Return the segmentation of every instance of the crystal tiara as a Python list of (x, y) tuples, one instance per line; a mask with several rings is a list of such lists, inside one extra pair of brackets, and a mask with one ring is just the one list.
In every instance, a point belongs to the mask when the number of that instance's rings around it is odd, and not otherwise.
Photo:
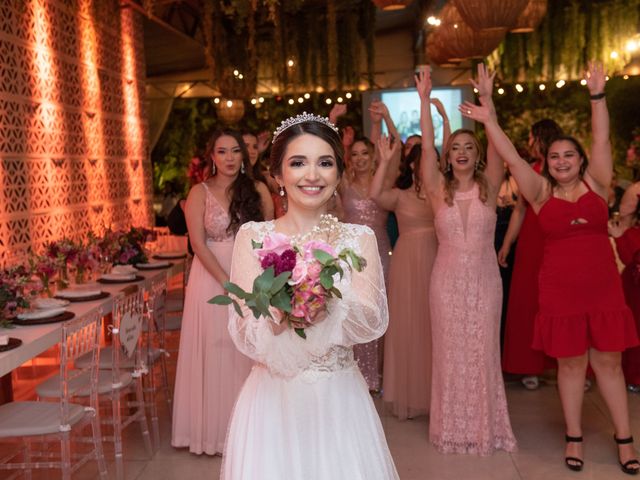
[(273, 144), (281, 133), (290, 127), (294, 125), (302, 123), (311, 121), (321, 123), (331, 128), (337, 133), (339, 133), (338, 128), (327, 118), (321, 116), (315, 115), (311, 113), (303, 112), (303, 113), (287, 119), (281, 122), (281, 124), (274, 132), (272, 143)]

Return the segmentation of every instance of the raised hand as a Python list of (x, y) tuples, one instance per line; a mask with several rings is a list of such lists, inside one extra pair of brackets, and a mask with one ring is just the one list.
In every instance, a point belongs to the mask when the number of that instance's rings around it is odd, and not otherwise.
[(441, 116), (445, 115), (446, 113), (444, 106), (441, 101), (437, 98), (430, 98), (430, 103), (436, 107), (436, 109)]
[(371, 103), (368, 109), (370, 117), (373, 123), (377, 123), (381, 122), (384, 116), (385, 111), (386, 107), (381, 101), (377, 100)]
[(353, 143), (354, 143), (355, 137), (355, 131), (352, 126), (347, 126), (343, 128), (342, 133), (342, 143), (345, 148), (346, 149), (350, 148)]
[(271, 132), (267, 131), (263, 131), (258, 134), (256, 138), (257, 138), (257, 145), (258, 151), (259, 153), (263, 153), (268, 148), (270, 140), (271, 140)]
[(400, 149), (401, 142), (397, 140), (392, 142), (391, 138), (385, 135), (382, 135), (377, 142), (378, 154), (378, 158), (381, 164), (387, 164), (391, 162), (393, 158), (397, 155)]
[(432, 88), (432, 83), (429, 71), (425, 69), (418, 72), (414, 75), (417, 90), (421, 100), (428, 100), (430, 96)]
[(331, 123), (336, 124), (338, 118), (343, 115), (346, 114), (347, 110), (347, 106), (346, 104), (342, 104), (336, 103), (332, 108), (329, 114), (329, 119)]
[(478, 94), (479, 98), (486, 97), (490, 98), (492, 96), (494, 77), (495, 79), (496, 72), (489, 72), (487, 68), (483, 63), (479, 63), (477, 67), (477, 80), (470, 79), (470, 81), (474, 87), (478, 90)]
[(480, 105), (476, 105), (472, 103), (467, 101), (458, 107), (459, 110), (464, 117), (472, 119), (478, 122), (485, 123), (489, 122), (492, 118), (492, 114), (491, 109), (487, 106)]
[(602, 63), (598, 62), (589, 62), (588, 68), (585, 77), (587, 82), (587, 86), (591, 95), (596, 95), (605, 92), (606, 75)]

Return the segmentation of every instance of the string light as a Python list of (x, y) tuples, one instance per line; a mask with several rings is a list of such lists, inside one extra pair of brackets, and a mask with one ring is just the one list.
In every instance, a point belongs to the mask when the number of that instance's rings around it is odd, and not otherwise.
[(264, 97), (259, 97), (258, 101), (260, 102), (258, 103), (264, 103), (265, 100)]
[(518, 93), (522, 93), (524, 90), (524, 89), (521, 84), (517, 84), (516, 83), (515, 88)]
[(580, 79), (580, 85), (585, 86), (587, 83), (586, 79), (582, 79), (581, 81)]
[(605, 78), (606, 81), (609, 81), (610, 79), (611, 78), (607, 75)]
[(254, 105), (258, 104), (257, 103), (257, 101), (254, 97), (252, 100), (251, 98), (251, 103)]
[(560, 80), (556, 83), (556, 87), (558, 88), (562, 88), (566, 83), (564, 80)]
[(243, 79), (243, 74), (239, 74), (238, 77), (238, 79)]
[(287, 63), (288, 67), (293, 67), (295, 63), (294, 61), (295, 60), (289, 59)]
[(215, 98), (214, 101), (215, 104), (219, 104), (220, 103), (220, 99), (219, 98)]
[(229, 100), (227, 100), (226, 104), (227, 108), (231, 108), (233, 105), (233, 101)]
[(629, 75), (626, 75), (626, 73), (623, 77), (624, 80), (628, 80), (629, 79)]
[(309, 93), (305, 93), (304, 96), (305, 99), (309, 99), (310, 98), (310, 94)]
[(294, 98), (293, 100), (292, 98), (288, 100), (289, 105), (293, 105), (294, 103)]
[(433, 26), (440, 26), (441, 22), (441, 20), (434, 16), (429, 16), (426, 21), (427, 24)]
[(612, 59), (616, 59), (619, 58), (619, 55), (617, 51), (612, 51), (610, 54), (610, 58)]
[(299, 97), (297, 101), (299, 102), (297, 103), (302, 103), (304, 102), (304, 98), (303, 97)]
[(332, 103), (332, 100), (329, 98), (328, 97), (325, 101), (328, 105)]
[(337, 100), (338, 103), (342, 103), (343, 102), (343, 98), (342, 97), (338, 97)]
[(499, 95), (503, 95), (505, 92), (504, 88), (498, 88), (497, 92), (498, 92)]
[(539, 86), (539, 90), (542, 91), (544, 91), (546, 88), (545, 84), (540, 84)]
[(234, 76), (238, 76), (239, 75), (239, 71), (237, 69), (233, 71)]
[(352, 98), (352, 94), (349, 92), (348, 91), (345, 95), (345, 96), (347, 99), (351, 99)]
[(478, 93), (478, 89), (474, 87), (473, 91), (475, 91), (473, 92), (477, 94)]

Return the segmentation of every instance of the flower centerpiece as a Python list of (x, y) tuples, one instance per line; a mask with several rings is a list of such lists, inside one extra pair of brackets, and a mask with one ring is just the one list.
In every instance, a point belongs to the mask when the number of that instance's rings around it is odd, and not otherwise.
[[(306, 338), (305, 329), (319, 321), (327, 307), (327, 301), (334, 297), (342, 298), (341, 292), (335, 285), (336, 280), (343, 277), (345, 269), (354, 269), (359, 272), (365, 268), (367, 262), (350, 248), (344, 248), (338, 254), (329, 242), (318, 240), (299, 241), (280, 233), (275, 232), (266, 236), (261, 243), (252, 241), (252, 245), (263, 271), (254, 279), (252, 291), (248, 292), (231, 282), (224, 283), (225, 289), (236, 298), (226, 295), (218, 295), (208, 302), (220, 305), (233, 305), (238, 315), (244, 316), (238, 299), (251, 310), (255, 318), (265, 317), (279, 323), (286, 320), (300, 337)], [(326, 214), (318, 225), (307, 237), (317, 237), (334, 232), (337, 219)], [(273, 307), (283, 313), (279, 318), (274, 318), (272, 311)]]
[(51, 287), (51, 281), (54, 280), (59, 266), (56, 260), (47, 255), (43, 255), (39, 256), (34, 256), (29, 259), (32, 272), (39, 278), (44, 292), (50, 297), (52, 296)]
[(65, 288), (69, 285), (68, 264), (74, 261), (79, 252), (79, 248), (72, 240), (64, 238), (58, 241), (47, 244), (45, 248), (45, 255), (56, 262), (58, 269), (58, 288)]
[(8, 327), (15, 316), (20, 310), (29, 308), (31, 299), (38, 296), (41, 290), (40, 283), (33, 281), (32, 273), (23, 265), (0, 271), (0, 327)]

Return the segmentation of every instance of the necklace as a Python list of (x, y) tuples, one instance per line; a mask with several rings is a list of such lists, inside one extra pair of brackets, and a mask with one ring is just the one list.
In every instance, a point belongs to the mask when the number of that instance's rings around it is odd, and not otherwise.
[(290, 236), (291, 242), (299, 245), (304, 243), (311, 239), (319, 237), (330, 237), (339, 230), (339, 222), (337, 218), (330, 214), (322, 214), (318, 223), (308, 232), (302, 234), (292, 235)]
[(580, 182), (578, 181), (568, 190), (563, 187), (564, 186), (558, 185), (557, 186), (559, 191), (561, 192), (564, 199), (568, 199), (570, 194), (574, 192), (577, 187), (578, 187)]

